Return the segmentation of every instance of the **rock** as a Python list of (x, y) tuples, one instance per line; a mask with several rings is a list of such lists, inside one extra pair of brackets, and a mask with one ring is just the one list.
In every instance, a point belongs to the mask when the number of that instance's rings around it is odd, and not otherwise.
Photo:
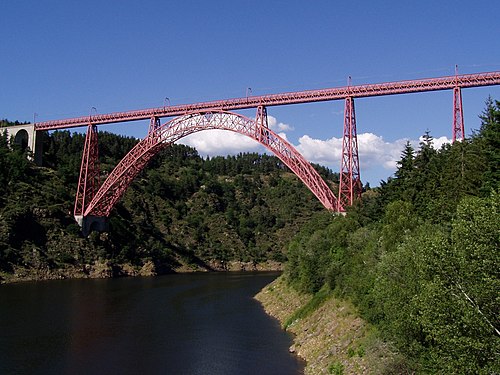
[(92, 278), (109, 278), (113, 276), (113, 271), (109, 261), (97, 260), (91, 268), (89, 273), (89, 277)]
[(142, 267), (138, 274), (141, 276), (154, 276), (158, 273), (156, 273), (156, 268), (153, 262), (151, 261), (147, 261)]
[(131, 264), (127, 263), (122, 265), (121, 266), (120, 272), (122, 276), (136, 276), (138, 273), (133, 267)]
[(89, 264), (85, 264), (83, 267), (82, 271), (85, 275), (89, 275), (92, 269), (92, 266)]

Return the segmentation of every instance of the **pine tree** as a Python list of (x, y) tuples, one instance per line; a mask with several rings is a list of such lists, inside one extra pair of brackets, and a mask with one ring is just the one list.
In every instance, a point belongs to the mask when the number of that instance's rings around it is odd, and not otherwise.
[(8, 168), (9, 170), (7, 159), (9, 151), (7, 135), (5, 131), (0, 131), (0, 189), (4, 190), (7, 185), (8, 181)]
[(398, 168), (395, 174), (396, 179), (395, 183), (398, 195), (398, 199), (400, 199), (411, 202), (414, 200), (416, 192), (414, 183), (412, 179), (413, 179), (415, 172), (415, 157), (414, 150), (412, 146), (408, 140), (402, 153), (401, 158), (397, 163)]
[(439, 161), (435, 159), (438, 154), (433, 145), (433, 137), (431, 136), (429, 131), (426, 131), (419, 144), (419, 149), (415, 158), (415, 172), (413, 180), (416, 192), (413, 203), (418, 212), (425, 217), (433, 216), (428, 206), (432, 199), (436, 197), (439, 178), (440, 173), (439, 168)]
[(490, 96), (486, 102), (486, 108), (480, 117), (482, 122), (478, 139), (480, 147), (484, 156), (486, 163), (484, 172), (482, 178), (484, 182), (483, 185), (483, 190), (486, 196), (491, 190), (497, 188), (500, 182), (500, 101), (493, 102)]

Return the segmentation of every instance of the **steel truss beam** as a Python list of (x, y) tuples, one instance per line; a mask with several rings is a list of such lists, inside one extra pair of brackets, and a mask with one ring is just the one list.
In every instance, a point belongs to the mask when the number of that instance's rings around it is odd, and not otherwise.
[[(419, 92), (452, 89), (458, 86), (462, 88), (495, 85), (500, 85), (500, 72), (492, 72), (451, 76), (445, 77), (362, 85), (294, 92), (220, 100), (183, 105), (179, 105), (105, 114), (97, 114), (91, 117), (92, 124), (105, 124), (141, 120), (157, 117), (166, 117), (183, 115), (187, 113), (214, 111), (229, 111), (247, 108), (256, 108), (260, 106), (271, 106), (324, 101), (344, 99), (348, 97), (354, 98)], [(89, 121), (89, 116), (83, 117), (35, 123), (35, 130), (50, 130), (86, 126)]]
[(307, 160), (302, 157), (294, 147), (267, 127), (267, 116), (264, 106), (257, 113), (257, 120), (253, 120), (234, 113), (220, 111), (216, 112), (193, 113), (178, 117), (168, 122), (159, 128), (150, 130), (146, 138), (140, 142), (124, 157), (110, 174), (85, 210), (84, 216), (107, 217), (114, 206), (123, 195), (128, 186), (139, 173), (156, 154), (176, 141), (190, 134), (205, 130), (216, 129), (227, 130), (242, 134), (256, 140), (272, 152), (297, 175), (327, 209), (334, 211), (338, 206), (336, 197), (325, 182)]

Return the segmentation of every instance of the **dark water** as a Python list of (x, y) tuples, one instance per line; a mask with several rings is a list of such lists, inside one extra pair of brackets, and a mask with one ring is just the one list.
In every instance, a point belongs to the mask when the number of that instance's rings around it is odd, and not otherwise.
[(139, 278), (100, 280), (70, 280), (0, 286), (0, 374), (252, 374), (302, 374), (303, 364), (287, 352), (292, 339), (280, 329), (278, 322), (268, 317), (252, 297), (265, 285), (277, 277), (277, 273), (220, 273), (205, 274), (171, 275), (153, 278)]

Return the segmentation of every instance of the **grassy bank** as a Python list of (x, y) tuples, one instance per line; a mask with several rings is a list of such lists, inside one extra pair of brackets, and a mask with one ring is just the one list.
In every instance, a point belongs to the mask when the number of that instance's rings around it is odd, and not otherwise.
[(267, 313), (279, 320), (284, 328), (294, 335), (294, 343), (290, 350), (308, 362), (304, 374), (393, 374), (402, 373), (401, 359), (390, 346), (379, 338), (375, 329), (358, 316), (357, 311), (351, 303), (335, 298), (327, 289), (323, 289), (314, 295), (300, 294), (286, 284), (283, 275), (262, 290), (255, 298), (262, 304)]

